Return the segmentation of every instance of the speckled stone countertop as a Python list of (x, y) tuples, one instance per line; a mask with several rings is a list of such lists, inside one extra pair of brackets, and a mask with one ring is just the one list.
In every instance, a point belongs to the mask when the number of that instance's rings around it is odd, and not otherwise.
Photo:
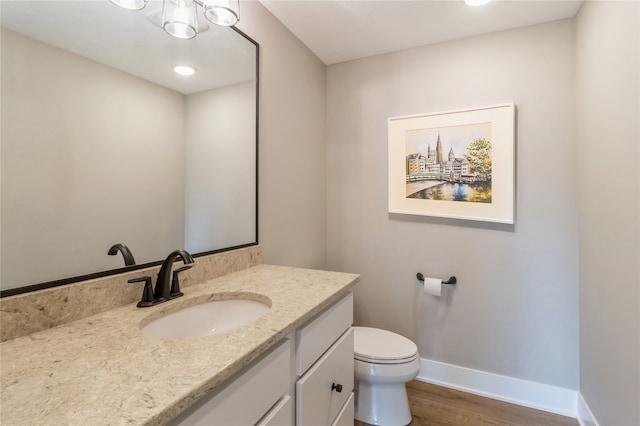
[[(0, 346), (0, 420), (3, 425), (150, 425), (165, 424), (263, 353), (281, 339), (347, 293), (359, 278), (352, 274), (264, 265), (254, 267), (207, 281), (188, 288), (184, 297), (154, 307), (141, 309), (132, 304), (46, 330), (4, 342)], [(141, 335), (140, 325), (169, 312), (204, 301), (236, 297), (251, 298), (272, 303), (270, 311), (256, 321), (229, 332), (206, 337), (181, 340), (162, 340)]]

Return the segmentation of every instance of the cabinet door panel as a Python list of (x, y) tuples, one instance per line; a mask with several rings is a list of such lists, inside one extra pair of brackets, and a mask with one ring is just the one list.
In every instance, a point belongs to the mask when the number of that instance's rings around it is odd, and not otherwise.
[(292, 408), (292, 397), (286, 394), (267, 415), (256, 424), (256, 426), (291, 426), (293, 417)]
[(355, 405), (354, 394), (352, 393), (349, 397), (347, 402), (332, 425), (330, 426), (353, 426), (354, 424)]
[[(331, 425), (346, 403), (353, 390), (354, 374), (353, 369), (354, 365), (353, 358), (353, 329), (349, 328), (323, 356), (296, 382), (296, 418), (298, 426), (312, 426)], [(334, 384), (340, 386), (340, 392), (331, 388)]]
[(307, 370), (353, 323), (353, 295), (350, 293), (345, 297), (308, 324), (296, 331), (296, 374), (299, 376), (303, 375)]
[(282, 343), (246, 370), (238, 377), (232, 378), (230, 382), (211, 394), (206, 396), (171, 422), (172, 426), (218, 425), (231, 426), (243, 426), (255, 424), (278, 402), (283, 395), (290, 395), (291, 349), (291, 343), (289, 339), (283, 339)]

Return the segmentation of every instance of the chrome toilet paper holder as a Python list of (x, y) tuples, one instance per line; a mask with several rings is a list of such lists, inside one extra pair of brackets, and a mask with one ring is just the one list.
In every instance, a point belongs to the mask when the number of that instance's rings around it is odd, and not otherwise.
[[(442, 282), (442, 284), (453, 285), (457, 283), (457, 280), (455, 276), (451, 276), (448, 280), (441, 280)], [(425, 277), (424, 276), (422, 273), (418, 272), (416, 276), (418, 280), (424, 282)]]

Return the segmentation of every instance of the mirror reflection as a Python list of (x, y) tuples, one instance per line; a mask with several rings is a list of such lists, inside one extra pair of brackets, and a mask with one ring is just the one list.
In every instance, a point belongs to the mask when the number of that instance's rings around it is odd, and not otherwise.
[[(6, 296), (8, 290), (59, 280), (71, 282), (89, 274), (117, 272), (133, 259), (137, 266), (162, 260), (173, 249), (183, 248), (194, 254), (256, 243), (257, 44), (235, 29), (199, 22), (199, 34), (192, 40), (179, 40), (168, 35), (157, 25), (163, 2), (150, 1), (144, 10), (132, 12), (105, 1), (1, 1), (2, 26), (1, 165), (2, 204), (1, 288)], [(175, 73), (174, 66), (188, 66), (196, 71), (191, 77)], [(119, 244), (131, 252), (128, 261), (123, 248)]]

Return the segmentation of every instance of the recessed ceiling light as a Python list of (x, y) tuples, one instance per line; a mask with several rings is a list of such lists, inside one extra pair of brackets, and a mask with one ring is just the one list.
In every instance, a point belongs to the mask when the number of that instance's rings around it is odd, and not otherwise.
[(490, 2), (492, 0), (464, 0), (467, 5), (470, 6), (479, 6), (484, 5)]
[(192, 67), (183, 65), (178, 65), (173, 68), (176, 73), (180, 75), (186, 76), (190, 76), (194, 74), (196, 70)]

